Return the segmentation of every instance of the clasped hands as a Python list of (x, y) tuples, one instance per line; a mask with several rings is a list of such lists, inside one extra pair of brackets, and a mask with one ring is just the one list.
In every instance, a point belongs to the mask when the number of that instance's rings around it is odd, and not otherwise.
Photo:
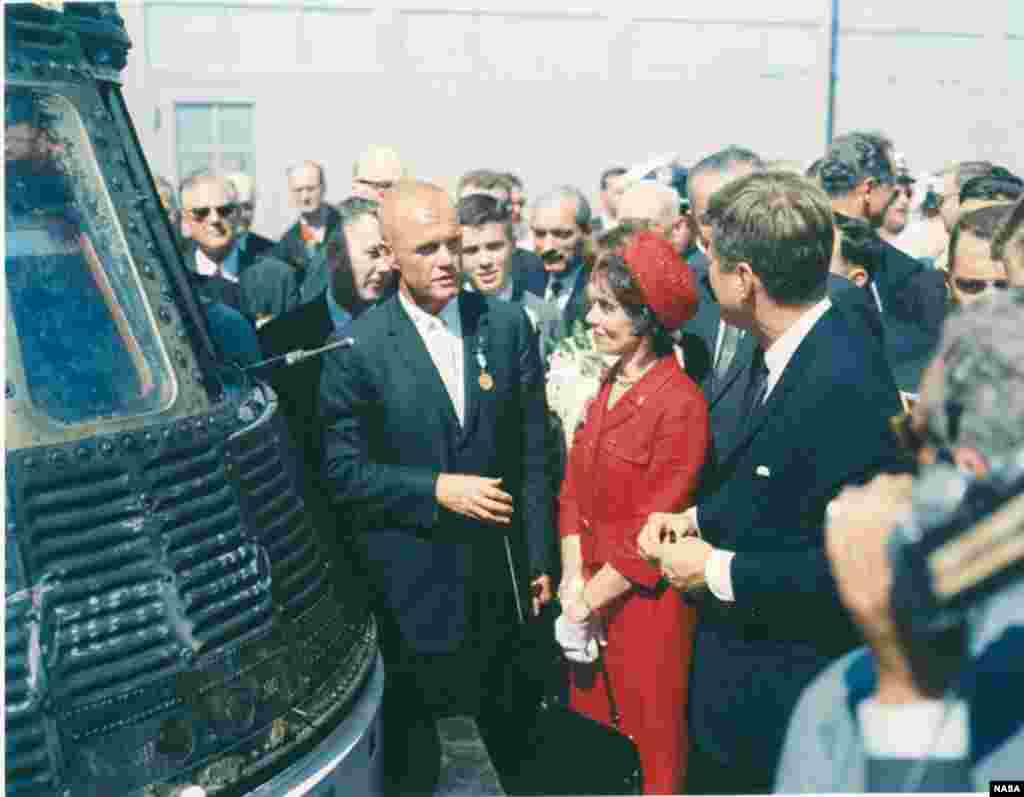
[(657, 513), (650, 515), (638, 537), (638, 544), (642, 558), (660, 567), (662, 575), (676, 590), (687, 591), (697, 589), (705, 585), (705, 568), (713, 548), (700, 537), (692, 510), (681, 514)]
[(600, 645), (605, 644), (605, 637), (603, 625), (599, 616), (591, 610), (584, 597), (585, 582), (581, 574), (572, 574), (564, 578), (558, 593), (562, 608), (562, 612), (555, 621), (555, 637), (568, 660), (580, 663), (591, 663), (597, 660)]

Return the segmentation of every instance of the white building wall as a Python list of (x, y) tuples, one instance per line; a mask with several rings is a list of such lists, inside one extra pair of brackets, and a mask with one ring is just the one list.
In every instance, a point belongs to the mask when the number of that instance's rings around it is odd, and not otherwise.
[[(557, 183), (574, 183), (593, 195), (600, 170), (617, 162), (627, 166), (658, 152), (679, 152), (688, 163), (730, 142), (752, 147), (766, 157), (809, 161), (823, 150), (829, 0), (717, 0), (713, 3), (593, 0), (569, 11), (542, 0), (486, 0), (461, 5), (432, 0), (222, 4), (151, 0), (121, 4), (134, 45), (126, 75), (125, 96), (155, 172), (177, 179), (173, 111), (175, 102), (252, 102), (255, 106), (255, 176), (262, 190), (256, 228), (275, 237), (292, 221), (283, 169), (307, 157), (325, 163), (332, 201), (347, 196), (353, 159), (372, 142), (395, 146), (417, 174), (452, 187), (462, 171), (483, 167), (517, 170), (533, 195)], [(975, 0), (970, 4), (937, 4), (930, 0), (843, 2), (836, 131), (873, 127), (889, 133), (915, 170), (936, 169), (948, 160), (989, 157), (1017, 170), (1024, 169), (1020, 145), (1024, 114), (1016, 100), (1024, 63), (1024, 4), (1011, 0)]]

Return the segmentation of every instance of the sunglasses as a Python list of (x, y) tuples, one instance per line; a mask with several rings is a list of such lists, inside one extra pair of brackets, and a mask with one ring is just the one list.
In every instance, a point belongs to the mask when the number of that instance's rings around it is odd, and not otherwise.
[(993, 287), (999, 291), (1008, 290), (1009, 284), (1007, 279), (995, 279), (991, 280), (975, 279), (971, 279), (956, 277), (953, 281), (956, 286), (961, 292), (971, 295), (976, 295), (986, 291)]
[(360, 178), (356, 178), (356, 182), (365, 185), (378, 191), (387, 191), (394, 187), (395, 183), (392, 181), (374, 181)]
[(212, 211), (215, 211), (220, 218), (229, 218), (237, 211), (238, 205), (234, 203), (229, 203), (219, 206), (208, 206), (192, 208), (187, 210), (194, 220), (198, 222), (203, 222), (208, 218)]

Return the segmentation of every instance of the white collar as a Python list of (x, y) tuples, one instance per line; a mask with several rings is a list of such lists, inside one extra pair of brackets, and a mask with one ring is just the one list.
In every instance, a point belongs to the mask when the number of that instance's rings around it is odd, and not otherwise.
[(220, 274), (221, 270), (221, 264), (213, 260), (203, 252), (201, 248), (197, 246), (195, 252), (195, 258), (196, 270), (200, 275), (207, 276), (216, 276)]
[(459, 309), (459, 295), (450, 300), (436, 316), (429, 313), (407, 297), (400, 289), (398, 295), (400, 303), (415, 325), (422, 333), (435, 329), (439, 320), (455, 335), (461, 336), (461, 323)]
[(827, 296), (806, 311), (765, 351), (764, 356), (765, 365), (768, 370), (767, 393), (771, 392), (797, 349), (816, 323), (832, 306), (830, 300)]
[(219, 264), (204, 253), (198, 245), (195, 250), (195, 259), (196, 271), (201, 275), (209, 277), (220, 276), (232, 282), (238, 282), (238, 257), (239, 247), (235, 245), (224, 259)]

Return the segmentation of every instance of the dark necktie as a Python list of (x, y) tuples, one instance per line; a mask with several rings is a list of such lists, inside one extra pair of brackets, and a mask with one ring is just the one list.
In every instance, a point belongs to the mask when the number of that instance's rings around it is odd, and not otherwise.
[(744, 398), (743, 413), (744, 417), (743, 426), (744, 430), (749, 429), (752, 420), (757, 414), (759, 408), (764, 401), (767, 390), (769, 372), (764, 360), (764, 351), (759, 345), (755, 350), (750, 366), (751, 372)]
[(551, 301), (557, 304), (560, 295), (564, 287), (561, 279), (553, 278), (550, 285)]

